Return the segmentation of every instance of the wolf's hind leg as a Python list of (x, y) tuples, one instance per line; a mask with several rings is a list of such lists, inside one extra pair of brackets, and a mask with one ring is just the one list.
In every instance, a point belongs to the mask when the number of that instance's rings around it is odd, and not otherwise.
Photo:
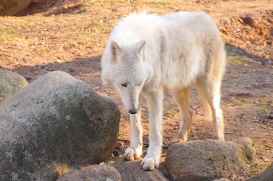
[(211, 79), (203, 77), (197, 80), (197, 84), (199, 92), (203, 100), (205, 101), (209, 104), (211, 112), (213, 123), (214, 135), (212, 136), (216, 139), (225, 141), (224, 140), (224, 123), (222, 111), (220, 107), (220, 92), (221, 82), (221, 78), (222, 77), (218, 76)]
[(190, 133), (191, 129), (192, 115), (192, 111), (191, 111), (188, 98), (191, 87), (192, 86), (188, 86), (188, 87), (180, 89), (172, 90), (172, 94), (175, 100), (179, 107), (181, 115), (181, 119), (180, 126), (177, 136), (173, 139), (172, 138), (171, 142), (175, 142), (184, 141), (186, 142), (188, 138), (188, 134)]
[(135, 159), (139, 159), (141, 157), (142, 153), (142, 145), (143, 143), (142, 138), (142, 134), (143, 130), (141, 123), (141, 102), (139, 102), (139, 104), (138, 109), (136, 114), (130, 114), (130, 124), (131, 128), (130, 133), (130, 145), (125, 151), (124, 156), (127, 160), (131, 161)]

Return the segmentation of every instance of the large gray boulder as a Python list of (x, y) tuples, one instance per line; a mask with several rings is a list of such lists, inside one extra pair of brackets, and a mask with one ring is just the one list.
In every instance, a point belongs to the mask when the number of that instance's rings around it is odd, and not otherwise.
[(59, 181), (121, 181), (121, 177), (119, 173), (114, 167), (106, 165), (91, 165), (89, 166), (84, 168), (80, 170), (70, 172), (61, 178), (57, 180)]
[(0, 69), (0, 103), (4, 101), (5, 99), (9, 97), (15, 93), (19, 90), (27, 86), (28, 84), (28, 83), (24, 77), (14, 72), (9, 71)]
[(256, 157), (256, 151), (252, 144), (252, 140), (249, 138), (242, 138), (235, 141), (231, 141), (225, 142), (217, 140), (208, 140), (192, 141), (185, 143), (181, 143), (175, 144), (169, 147), (166, 155), (166, 159), (165, 164), (172, 178), (177, 181), (183, 180), (192, 181), (204, 181), (217, 179), (224, 178), (228, 178), (229, 176), (237, 171), (248, 162), (255, 161)]
[(140, 160), (138, 161), (127, 161), (123, 158), (121, 158), (117, 160), (111, 165), (113, 166), (118, 170), (121, 176), (122, 180), (127, 181), (167, 181), (167, 180), (163, 174), (157, 169), (152, 171), (144, 171), (140, 166)]
[(110, 156), (116, 145), (119, 127), (120, 113), (118, 107), (111, 98), (100, 96), (90, 87), (82, 81), (76, 79), (64, 72), (57, 71), (52, 72), (40, 77), (25, 88), (20, 90), (8, 100), (3, 102), (0, 106), (0, 180), (56, 180), (63, 175), (71, 170), (88, 165), (97, 163)]
[(7, 16), (14, 15), (19, 12), (23, 10), (29, 6), (31, 2), (37, 3), (41, 0), (0, 0), (0, 16)]
[(273, 162), (265, 171), (254, 177), (248, 180), (249, 181), (272, 181), (273, 179)]

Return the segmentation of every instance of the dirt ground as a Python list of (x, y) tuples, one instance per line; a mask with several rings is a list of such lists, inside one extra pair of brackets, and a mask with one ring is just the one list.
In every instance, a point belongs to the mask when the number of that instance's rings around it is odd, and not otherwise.
[[(225, 43), (228, 57), (228, 64), (222, 87), (222, 101), (221, 106), (223, 110), (225, 121), (225, 137), (227, 141), (247, 136), (252, 139), (257, 151), (257, 163), (247, 165), (239, 171), (231, 176), (229, 180), (245, 180), (258, 173), (262, 172), (267, 166), (273, 162), (273, 46), (273, 2), (269, 0), (187, 0), (183, 1), (161, 0), (122, 0), (118, 1), (112, 0), (103, 1), (85, 0), (58, 1), (46, 0), (45, 3), (32, 4), (30, 8), (13, 17), (0, 17), (0, 68), (17, 72), (31, 82), (39, 76), (51, 71), (58, 70), (64, 71), (85, 82), (98, 92), (112, 97), (117, 103), (121, 111), (122, 116), (120, 126), (119, 141), (124, 145), (123, 149), (129, 145), (130, 126), (128, 113), (123, 109), (119, 96), (111, 89), (102, 85), (100, 78), (101, 69), (100, 58), (106, 43), (109, 33), (118, 19), (127, 15), (132, 12), (140, 12), (145, 10), (149, 12), (161, 14), (183, 10), (190, 11), (204, 11), (211, 15), (218, 25)], [(206, 121), (195, 85), (190, 96), (191, 107), (193, 111), (193, 124), (192, 131), (189, 136), (189, 140), (197, 140), (210, 139), (212, 135), (211, 123)], [(179, 125), (180, 117), (178, 108), (168, 92), (166, 92), (164, 102), (164, 137), (163, 162), (169, 140), (176, 135)], [(148, 148), (148, 130), (149, 126), (147, 106), (144, 101), (143, 109), (144, 149)], [(122, 151), (116, 150), (114, 154), (116, 158)]]

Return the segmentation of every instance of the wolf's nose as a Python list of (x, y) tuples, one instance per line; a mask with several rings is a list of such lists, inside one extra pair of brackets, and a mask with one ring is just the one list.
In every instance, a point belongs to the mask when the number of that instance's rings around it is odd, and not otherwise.
[(131, 114), (136, 114), (137, 112), (137, 110), (135, 109), (130, 109), (129, 112)]

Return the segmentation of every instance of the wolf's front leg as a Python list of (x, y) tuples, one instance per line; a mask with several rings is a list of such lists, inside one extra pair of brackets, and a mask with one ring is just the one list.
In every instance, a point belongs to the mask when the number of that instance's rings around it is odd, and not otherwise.
[(153, 170), (159, 166), (161, 156), (162, 142), (162, 137), (163, 117), (163, 90), (158, 90), (160, 91), (153, 92), (147, 96), (148, 105), (149, 111), (149, 125), (150, 123), (149, 132), (149, 147), (147, 153), (147, 154), (143, 159), (141, 163), (142, 168), (145, 170)]
[(130, 124), (131, 128), (130, 133), (130, 145), (125, 151), (124, 156), (127, 160), (132, 161), (132, 160), (140, 158), (142, 154), (142, 132), (141, 117), (141, 111), (140, 104), (138, 110), (136, 114), (130, 114)]

